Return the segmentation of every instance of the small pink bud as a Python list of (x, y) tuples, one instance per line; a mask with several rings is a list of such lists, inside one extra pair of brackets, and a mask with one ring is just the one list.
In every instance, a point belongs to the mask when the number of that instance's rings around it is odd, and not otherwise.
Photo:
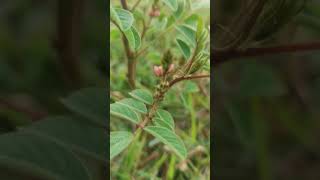
[(154, 74), (158, 77), (162, 76), (163, 74), (163, 70), (162, 66), (154, 66), (153, 68)]
[(170, 64), (169, 67), (168, 72), (172, 72), (174, 69), (175, 65), (174, 64)]
[(160, 11), (159, 10), (155, 10), (153, 15), (155, 16), (153, 17), (157, 17), (160, 16)]

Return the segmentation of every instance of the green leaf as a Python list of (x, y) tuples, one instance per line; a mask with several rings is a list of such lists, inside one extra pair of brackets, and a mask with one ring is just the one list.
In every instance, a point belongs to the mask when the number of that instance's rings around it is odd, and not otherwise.
[(196, 39), (196, 33), (190, 26), (184, 25), (178, 25), (180, 26), (176, 26), (176, 28), (185, 38), (186, 36), (186, 38), (193, 47), (194, 47), (196, 42), (195, 43)]
[(115, 116), (121, 118), (128, 120), (136, 124), (138, 124), (140, 122), (141, 118), (140, 114), (139, 114), (130, 108), (125, 105), (116, 103), (114, 103), (110, 105), (110, 114)]
[(168, 111), (160, 109), (158, 109), (155, 116), (155, 123), (161, 125), (161, 126), (169, 128), (169, 129), (174, 130), (174, 121), (171, 115)]
[(59, 144), (67, 147), (76, 152), (81, 152), (100, 161), (106, 161), (106, 157), (107, 155), (106, 151), (107, 145), (106, 143), (108, 135), (104, 128), (98, 127), (93, 125), (93, 124), (78, 118), (70, 117), (58, 116), (56, 117), (50, 117), (34, 123), (22, 130), (28, 132), (36, 134), (54, 141)]
[(148, 126), (143, 129), (157, 138), (162, 142), (170, 147), (180, 158), (185, 159), (187, 156), (187, 152), (185, 146), (183, 142), (174, 132), (169, 130), (169, 129), (163, 127), (153, 126)]
[(146, 104), (147, 104), (151, 105), (153, 102), (153, 97), (151, 93), (147, 90), (143, 89), (138, 89), (131, 91), (129, 94), (129, 95), (138, 100)]
[(125, 31), (124, 32), (125, 35), (128, 41), (131, 48), (135, 50), (137, 50), (141, 45), (141, 38), (139, 34), (136, 29), (132, 26), (129, 30)]
[(113, 19), (119, 26), (122, 31), (126, 31), (130, 29), (132, 27), (134, 20), (134, 18), (131, 12), (128, 11), (120, 8), (113, 8), (111, 5), (111, 11), (110, 9), (111, 15), (111, 19)]
[[(82, 163), (74, 153), (62, 146), (45, 138), (32, 134), (21, 132), (16, 133), (10, 133), (0, 136), (0, 179), (4, 179), (2, 172), (12, 173), (16, 179), (30, 179), (63, 180), (87, 180), (91, 179), (88, 174), (88, 170)], [(11, 177), (10, 179), (15, 179)]]
[(110, 135), (110, 159), (112, 159), (120, 153), (129, 145), (133, 138), (133, 134), (129, 132), (123, 131), (117, 131), (115, 132), (111, 132)]
[(132, 98), (127, 98), (116, 102), (117, 104), (121, 104), (127, 106), (127, 107), (132, 109), (133, 110), (144, 114), (147, 113), (147, 109), (145, 104)]
[(197, 30), (197, 28), (198, 22), (201, 17), (200, 16), (196, 14), (193, 14), (189, 16), (184, 20), (185, 25), (186, 25), (195, 31)]
[(187, 43), (180, 39), (176, 39), (177, 45), (178, 43), (179, 48), (186, 59), (188, 59), (190, 57), (191, 53), (191, 51), (188, 45), (187, 44)]
[(171, 10), (176, 11), (178, 8), (178, 4), (177, 0), (162, 0), (167, 6), (171, 8)]
[(107, 97), (107, 93), (106, 89), (102, 88), (85, 88), (87, 89), (82, 89), (74, 93), (68, 97), (62, 100), (62, 102), (67, 108), (76, 113), (82, 116), (87, 118), (92, 121), (98, 124), (106, 127), (107, 125), (107, 120), (108, 112), (107, 108), (108, 106), (107, 101), (108, 101)]
[(197, 30), (196, 35), (198, 39), (201, 35), (204, 27), (204, 23), (201, 17), (198, 17), (197, 28)]
[(176, 11), (175, 11), (173, 15), (178, 19), (180, 17), (184, 10), (185, 6), (185, 0), (179, 0), (178, 3), (178, 7)]

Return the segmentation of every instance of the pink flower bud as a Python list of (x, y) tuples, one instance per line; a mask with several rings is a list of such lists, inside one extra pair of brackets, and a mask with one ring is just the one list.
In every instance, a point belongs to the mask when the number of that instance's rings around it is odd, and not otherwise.
[(168, 72), (172, 72), (174, 69), (175, 65), (174, 64), (170, 64), (168, 70)]
[(160, 16), (160, 11), (159, 10), (155, 10), (153, 15), (155, 16), (153, 17), (157, 17)]
[(153, 68), (154, 74), (158, 77), (162, 76), (163, 74), (163, 70), (162, 66), (154, 66)]

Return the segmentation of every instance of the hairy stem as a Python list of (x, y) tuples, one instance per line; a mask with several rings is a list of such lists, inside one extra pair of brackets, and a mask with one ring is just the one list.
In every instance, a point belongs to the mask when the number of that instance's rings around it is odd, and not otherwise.
[[(129, 85), (133, 90), (135, 87), (136, 69), (136, 64), (137, 62), (135, 53), (131, 51), (128, 40), (126, 38), (123, 32), (122, 35), (122, 40), (124, 47), (128, 63), (127, 66), (128, 72), (127, 76)], [(127, 0), (120, 0), (121, 4), (123, 8), (124, 9), (128, 10)]]
[(177, 78), (173, 80), (169, 83), (169, 87), (170, 87), (179, 82), (185, 80), (197, 79), (202, 78), (209, 78), (210, 76), (209, 74), (206, 74), (202, 75), (195, 75), (185, 76), (178, 78)]

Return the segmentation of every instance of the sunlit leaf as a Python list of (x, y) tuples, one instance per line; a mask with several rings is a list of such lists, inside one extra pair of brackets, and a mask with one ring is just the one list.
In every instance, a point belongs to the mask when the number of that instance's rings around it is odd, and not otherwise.
[(165, 127), (169, 129), (174, 130), (174, 122), (173, 118), (169, 112), (165, 110), (159, 109), (158, 109), (156, 113), (155, 119), (154, 120), (155, 124), (157, 124), (159, 126)]
[(112, 5), (110, 11), (111, 15), (111, 19), (115, 21), (119, 26), (122, 31), (126, 31), (130, 29), (132, 27), (134, 20), (134, 18), (131, 12), (128, 11), (120, 8), (113, 8)]
[(151, 105), (153, 102), (153, 97), (151, 93), (147, 90), (143, 89), (138, 89), (131, 91), (129, 94), (129, 95), (138, 100), (144, 103)]
[(187, 152), (185, 146), (183, 142), (174, 132), (169, 130), (169, 129), (163, 127), (153, 126), (148, 126), (143, 129), (157, 138), (162, 142), (170, 147), (180, 158), (185, 159), (187, 155)]
[(130, 108), (135, 111), (142, 113), (147, 113), (147, 109), (145, 104), (139, 101), (132, 98), (127, 98), (116, 102), (117, 104), (121, 104), (126, 106)]
[(129, 132), (123, 131), (117, 131), (115, 132), (111, 132), (110, 135), (110, 159), (112, 159), (119, 154), (129, 145), (133, 138), (133, 134)]
[(132, 26), (129, 30), (125, 31), (124, 32), (125, 35), (129, 43), (129, 44), (132, 49), (136, 50), (140, 47), (141, 43), (141, 38), (139, 34), (136, 29)]
[(128, 120), (136, 124), (138, 124), (141, 119), (141, 118), (140, 114), (139, 114), (130, 108), (125, 105), (114, 103), (110, 105), (110, 114), (114, 116)]

